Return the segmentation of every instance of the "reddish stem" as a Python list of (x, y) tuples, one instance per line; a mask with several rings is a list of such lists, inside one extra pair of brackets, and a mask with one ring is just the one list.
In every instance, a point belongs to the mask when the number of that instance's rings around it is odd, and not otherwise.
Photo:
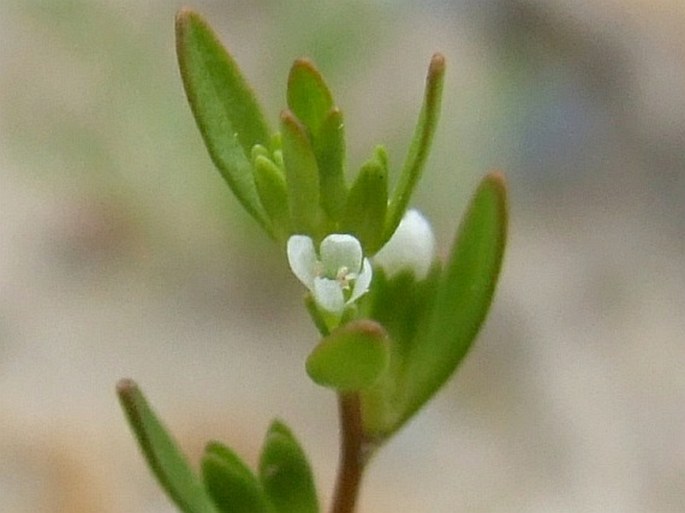
[(365, 463), (364, 446), (364, 438), (362, 424), (360, 399), (358, 393), (341, 393), (338, 398), (341, 427), (340, 456), (338, 473), (331, 513), (354, 513)]

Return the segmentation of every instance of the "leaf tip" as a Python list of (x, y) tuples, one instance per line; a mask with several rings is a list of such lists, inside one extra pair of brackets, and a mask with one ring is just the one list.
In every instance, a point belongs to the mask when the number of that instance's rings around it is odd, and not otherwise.
[(434, 76), (443, 74), (445, 70), (446, 65), (445, 56), (441, 53), (437, 52), (433, 54), (429, 67), (429, 76)]
[(283, 128), (283, 132), (286, 132), (290, 134), (296, 134), (300, 139), (307, 138), (306, 133), (306, 129), (304, 125), (294, 112), (289, 109), (285, 109), (281, 111), (280, 118), (281, 125)]
[(274, 418), (268, 428), (267, 433), (282, 432), (289, 432), (290, 430), (282, 419), (278, 418)]
[(188, 19), (188, 18), (194, 14), (194, 12), (190, 7), (186, 6), (183, 6), (177, 11), (176, 16), (176, 21), (177, 23), (181, 23)]
[(360, 320), (350, 322), (343, 327), (347, 330), (356, 332), (359, 334), (373, 339), (384, 340), (388, 338), (388, 335), (384, 327), (376, 321), (369, 319), (358, 319)]
[(299, 124), (297, 119), (293, 113), (289, 109), (285, 109), (281, 111), (280, 116), (280, 120), (283, 124), (290, 125), (297, 125)]
[(223, 444), (215, 440), (210, 440), (205, 444), (204, 451), (204, 455), (206, 456), (217, 452), (223, 450)]
[(199, 15), (195, 11), (188, 7), (184, 6), (177, 11), (175, 18), (175, 26), (177, 39), (181, 39), (182, 35), (185, 33), (190, 22), (195, 18), (196, 20), (200, 19)]
[(306, 57), (301, 57), (296, 59), (295, 59), (292, 65), (291, 70), (291, 75), (294, 70), (303, 68), (309, 70), (307, 71), (312, 71), (316, 72), (315, 66), (313, 62), (310, 58)]
[(132, 379), (128, 378), (123, 378), (118, 381), (116, 385), (116, 391), (118, 396), (122, 398), (130, 397), (134, 393), (138, 390), (138, 386), (136, 382)]
[(485, 179), (492, 183), (504, 191), (506, 188), (506, 178), (504, 172), (500, 170), (492, 170), (486, 175)]
[(194, 11), (188, 7), (181, 7), (177, 12), (175, 18), (175, 30), (176, 50), (179, 66), (183, 75), (185, 74), (186, 62), (185, 54), (186, 41), (191, 28), (190, 26), (194, 18), (195, 21), (200, 20), (199, 15)]
[[(507, 243), (509, 218), (509, 208), (507, 188), (507, 183), (505, 175), (501, 170), (492, 170), (483, 178), (475, 195), (485, 195), (492, 198), (492, 207), (494, 210), (494, 214), (498, 221), (498, 242), (497, 244), (499, 256), (499, 267), (501, 265), (503, 255)], [(494, 276), (494, 283), (496, 283), (500, 270), (498, 266), (498, 268)]]
[(504, 172), (500, 170), (493, 170), (486, 175), (482, 182), (481, 187), (488, 187), (497, 195), (501, 209), (501, 214), (505, 222), (508, 215), (508, 205), (507, 182)]

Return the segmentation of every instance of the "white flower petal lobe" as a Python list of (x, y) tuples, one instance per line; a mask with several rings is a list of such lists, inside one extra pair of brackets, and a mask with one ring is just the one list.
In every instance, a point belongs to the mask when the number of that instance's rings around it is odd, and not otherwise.
[(316, 253), (312, 239), (303, 235), (292, 235), (287, 242), (287, 253), (288, 259), (291, 269), (295, 275), (308, 289), (312, 290), (314, 285), (314, 280), (317, 274), (317, 269), (318, 265)]

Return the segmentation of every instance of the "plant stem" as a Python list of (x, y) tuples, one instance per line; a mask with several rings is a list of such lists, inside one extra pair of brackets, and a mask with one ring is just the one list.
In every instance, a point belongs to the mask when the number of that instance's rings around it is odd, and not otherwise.
[(361, 410), (359, 394), (355, 393), (340, 393), (338, 397), (341, 435), (340, 446), (340, 456), (338, 472), (331, 513), (354, 513), (365, 463), (364, 446), (364, 438), (361, 419)]

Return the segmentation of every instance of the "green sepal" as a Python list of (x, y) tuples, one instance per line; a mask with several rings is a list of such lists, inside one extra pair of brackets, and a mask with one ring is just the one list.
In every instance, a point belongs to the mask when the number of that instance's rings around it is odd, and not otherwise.
[(309, 356), (306, 362), (306, 369), (312, 380), (318, 384), (341, 392), (356, 391), (368, 388), (376, 383), (388, 366), (389, 358), (389, 340), (387, 332), (379, 323), (369, 320), (357, 320), (345, 324), (334, 330), (320, 342)]
[(253, 160), (254, 176), (255, 181), (261, 202), (265, 209), (271, 221), (275, 235), (278, 240), (285, 240), (291, 232), (290, 214), (288, 204), (288, 192), (285, 177), (283, 171), (271, 160), (259, 152)]
[(365, 428), (370, 435), (381, 440), (386, 438), (398, 429), (427, 402), (450, 377), (471, 346), (486, 316), (492, 300), (500, 269), (506, 240), (507, 224), (507, 204), (505, 183), (501, 174), (493, 173), (484, 178), (474, 195), (463, 219), (455, 243), (441, 272), (434, 269), (427, 279), (422, 293), (412, 292), (411, 282), (399, 287), (395, 277), (390, 283), (392, 288), (384, 290), (381, 272), (374, 275), (374, 292), (378, 296), (367, 299), (372, 303), (373, 317), (386, 326), (394, 342), (390, 368), (386, 378), (362, 396)]
[(217, 513), (217, 509), (205, 490), (201, 481), (191, 468), (175, 442), (151, 409), (146, 399), (134, 381), (125, 378), (117, 384), (117, 394), (148, 465), (171, 500), (185, 513)]
[(384, 236), (381, 246), (385, 244), (395, 231), (403, 216), (415, 187), (422, 173), (425, 162), (429, 153), (432, 140), (438, 121), (444, 79), (445, 65), (444, 57), (436, 52), (432, 57), (427, 76), (423, 103), (410, 146), (398, 182), (393, 191), (388, 208), (388, 214)]
[(332, 95), (322, 76), (311, 61), (307, 59), (297, 59), (293, 64), (289, 74), (287, 88), (287, 104), (289, 108), (306, 127), (311, 135), (315, 137), (333, 105)]
[(271, 424), (266, 436), (259, 464), (259, 474), (262, 485), (276, 513), (318, 513), (319, 509), (315, 486), (311, 469), (305, 454), (298, 442), (285, 424), (277, 420)]
[(304, 298), (305, 306), (315, 326), (324, 337), (330, 333), (329, 324), (329, 320), (323, 311), (319, 309), (314, 297), (311, 293), (307, 293)]
[(290, 212), (294, 233), (312, 236), (317, 241), (321, 236), (321, 216), (319, 202), (320, 198), (318, 168), (315, 156), (305, 127), (290, 111), (286, 110), (281, 115), (281, 128), (284, 162), (286, 173)]
[(205, 486), (221, 513), (268, 513), (273, 511), (260, 482), (253, 473), (231, 449), (218, 442), (210, 442), (207, 446), (202, 461), (202, 472)]
[(271, 227), (264, 210), (259, 200), (250, 165), (250, 151), (257, 144), (268, 145), (271, 138), (270, 131), (252, 90), (243, 77), (236, 63), (221, 44), (209, 25), (196, 13), (188, 9), (181, 9), (176, 16), (176, 45), (178, 61), (186, 94), (194, 116), (212, 160), (239, 201), (267, 232), (271, 234)]
[(362, 165), (361, 169), (349, 193), (342, 224), (342, 230), (355, 236), (360, 242), (366, 255), (372, 255), (379, 250), (383, 241), (384, 229), (387, 207), (388, 177), (387, 162), (387, 156), (383, 147), (379, 146), (376, 150), (373, 158)]
[(322, 207), (329, 218), (336, 222), (340, 221), (343, 215), (348, 193), (344, 175), (345, 157), (345, 145), (343, 116), (341, 111), (335, 107), (327, 113), (313, 141), (313, 146), (319, 169), (321, 200)]

